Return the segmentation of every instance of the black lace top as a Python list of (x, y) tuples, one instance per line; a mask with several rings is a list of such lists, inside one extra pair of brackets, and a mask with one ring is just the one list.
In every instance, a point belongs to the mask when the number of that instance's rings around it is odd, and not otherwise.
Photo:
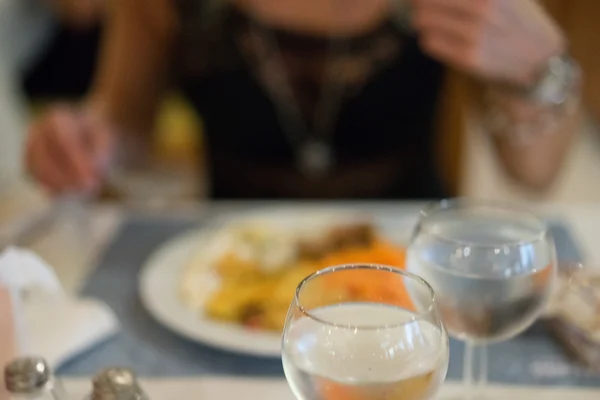
[(325, 176), (316, 178), (302, 174), (295, 165), (293, 148), (286, 127), (281, 126), (279, 108), (275, 106), (268, 86), (277, 84), (260, 68), (265, 54), (248, 17), (232, 8), (212, 9), (199, 0), (183, 0), (179, 2), (182, 26), (175, 67), (180, 85), (204, 119), (213, 198), (308, 198), (323, 199), (334, 198), (357, 199), (380, 198), (438, 198), (444, 195), (434, 164), (433, 140), (435, 111), (444, 68), (421, 52), (414, 37), (404, 33), (401, 27), (391, 20), (369, 34), (346, 39), (337, 51), (332, 53), (330, 43), (326, 38), (304, 36), (284, 31), (270, 31), (278, 44), (282, 61), (297, 103), (309, 126), (321, 92), (323, 72), (328, 63), (340, 63), (336, 78), (342, 83), (341, 109), (334, 119), (330, 138), (336, 157), (335, 167)]

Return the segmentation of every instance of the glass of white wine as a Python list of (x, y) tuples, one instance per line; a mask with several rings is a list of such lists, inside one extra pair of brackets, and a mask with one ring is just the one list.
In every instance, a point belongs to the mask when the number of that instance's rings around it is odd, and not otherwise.
[(435, 295), (430, 285), (420, 277), (392, 267), (377, 265), (346, 265), (326, 269), (309, 276), (300, 283), (288, 313), (282, 341), (282, 357), (285, 374), (293, 393), (300, 400), (426, 400), (434, 398), (444, 380), (447, 371), (449, 354), (448, 337), (439, 316)]
[(465, 391), (463, 398), (476, 398), (485, 397), (483, 391), (487, 378), (487, 344), (507, 340), (519, 334), (533, 324), (543, 311), (554, 285), (557, 266), (554, 242), (544, 221), (529, 212), (498, 203), (469, 200), (446, 200), (424, 211), (416, 228), (407, 255), (407, 270), (418, 274), (432, 284), (438, 298), (440, 315), (450, 335), (465, 342), (465, 355), (463, 360)]

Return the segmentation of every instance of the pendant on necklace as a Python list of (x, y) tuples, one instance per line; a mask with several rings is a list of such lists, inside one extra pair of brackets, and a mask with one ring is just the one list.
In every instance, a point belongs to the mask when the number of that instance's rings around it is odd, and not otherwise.
[(335, 162), (332, 148), (322, 141), (310, 140), (300, 146), (299, 162), (301, 171), (311, 178), (319, 178), (324, 176), (332, 169)]

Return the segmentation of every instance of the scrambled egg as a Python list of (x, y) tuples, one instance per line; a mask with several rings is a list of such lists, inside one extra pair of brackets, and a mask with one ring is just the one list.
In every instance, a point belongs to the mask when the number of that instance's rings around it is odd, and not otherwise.
[(292, 300), (295, 288), (302, 279), (313, 272), (313, 268), (296, 268), (297, 252), (296, 240), (293, 235), (283, 228), (268, 224), (251, 222), (225, 228), (217, 233), (209, 245), (199, 250), (197, 256), (193, 258), (183, 274), (180, 289), (181, 301), (190, 308), (204, 313), (211, 318), (232, 322), (241, 322), (249, 326), (259, 326), (270, 329), (281, 329), (288, 307)]
[[(293, 230), (272, 224), (254, 222), (247, 222), (227, 227), (218, 232), (206, 246), (202, 246), (191, 260), (181, 277), (180, 292), (182, 302), (189, 308), (211, 319), (238, 324), (251, 328), (281, 331), (298, 285), (304, 278), (326, 266), (360, 262), (366, 262), (398, 266), (402, 266), (404, 262), (404, 252), (376, 236), (359, 241), (340, 241), (336, 229), (316, 229), (308, 234), (301, 229)], [(353, 273), (347, 280), (342, 276), (331, 282), (327, 279), (318, 281), (327, 287), (311, 285), (303, 300), (303, 305), (310, 308), (322, 306), (358, 295), (364, 298), (379, 297), (389, 289), (386, 282), (377, 282)], [(306, 254), (306, 237), (319, 247), (324, 246), (325, 252)], [(350, 229), (348, 234), (361, 236), (360, 230)], [(391, 296), (394, 301), (400, 295), (391, 289)]]
[(296, 242), (294, 236), (287, 230), (278, 226), (257, 222), (251, 222), (237, 225), (223, 231), (217, 236), (218, 246), (225, 250), (217, 257), (237, 257), (241, 263), (252, 264), (265, 273), (272, 273), (283, 269), (293, 263), (297, 257), (296, 250)]

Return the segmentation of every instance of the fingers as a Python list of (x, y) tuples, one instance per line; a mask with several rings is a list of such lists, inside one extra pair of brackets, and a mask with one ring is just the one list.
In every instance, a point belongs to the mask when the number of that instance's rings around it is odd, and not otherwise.
[(109, 126), (99, 116), (88, 110), (81, 114), (82, 121), (87, 132), (93, 132), (93, 134), (84, 135), (85, 147), (89, 153), (96, 173), (101, 175), (105, 174), (109, 166), (115, 145), (114, 135)]
[(525, 86), (531, 85), (551, 55), (561, 51), (564, 46), (564, 36), (535, 0), (411, 0), (413, 7), (413, 21), (418, 34), (420, 43), (425, 52), (439, 61), (462, 70), (471, 75), (491, 81), (508, 83), (512, 85)]
[(475, 64), (478, 57), (474, 50), (463, 42), (449, 35), (426, 35), (421, 40), (421, 46), (426, 52), (440, 61), (449, 62), (458, 68), (469, 69), (471, 65)]
[(46, 141), (50, 151), (57, 158), (56, 162), (61, 164), (64, 170), (69, 173), (71, 179), (76, 186), (90, 188), (96, 184), (93, 168), (93, 164), (91, 163), (82, 138), (84, 137), (83, 127), (81, 123), (71, 110), (61, 110), (53, 116), (52, 127), (52, 131), (46, 134)]
[(103, 1), (97, 0), (54, 0), (60, 16), (64, 21), (77, 28), (84, 28), (89, 27), (98, 21), (99, 17), (100, 17), (104, 6)]
[(65, 107), (61, 107), (52, 111), (31, 128), (26, 155), (27, 164), (32, 175), (44, 186), (54, 193), (59, 194), (67, 192), (90, 192), (99, 187), (101, 177), (94, 161), (95, 149), (87, 143), (98, 143), (102, 140), (94, 137), (98, 134), (92, 129), (88, 129), (76, 112)]
[(481, 51), (483, 42), (498, 23), (495, 19), (500, 14), (492, 12), (495, 2), (487, 0), (413, 0), (414, 10), (413, 22), (420, 35), (421, 46), (427, 53), (441, 61), (448, 63), (456, 67), (470, 71), (478, 69), (482, 56)]
[(481, 33), (482, 25), (474, 16), (446, 6), (426, 3), (426, 5), (416, 10), (413, 22), (415, 26), (425, 37), (436, 36), (449, 36), (458, 44), (471, 42)]
[(478, 19), (482, 16), (491, 15), (491, 11), (494, 5), (494, 2), (489, 0), (413, 0), (412, 3), (416, 13), (423, 12), (429, 12), (434, 10), (438, 10), (462, 19)]
[(62, 173), (61, 168), (54, 158), (51, 152), (46, 150), (50, 147), (45, 136), (41, 133), (39, 127), (34, 127), (31, 131), (26, 153), (26, 161), (29, 171), (36, 179), (40, 183), (47, 189), (54, 193), (60, 193), (70, 186), (69, 179)]
[(478, 26), (477, 28), (476, 20), (463, 13), (456, 12), (443, 5), (432, 4), (424, 2), (425, 5), (416, 9), (413, 22), (420, 35), (419, 39), (422, 47), (428, 54), (444, 62), (462, 63), (467, 64), (474, 56), (468, 53), (472, 47), (472, 43), (477, 34)]

